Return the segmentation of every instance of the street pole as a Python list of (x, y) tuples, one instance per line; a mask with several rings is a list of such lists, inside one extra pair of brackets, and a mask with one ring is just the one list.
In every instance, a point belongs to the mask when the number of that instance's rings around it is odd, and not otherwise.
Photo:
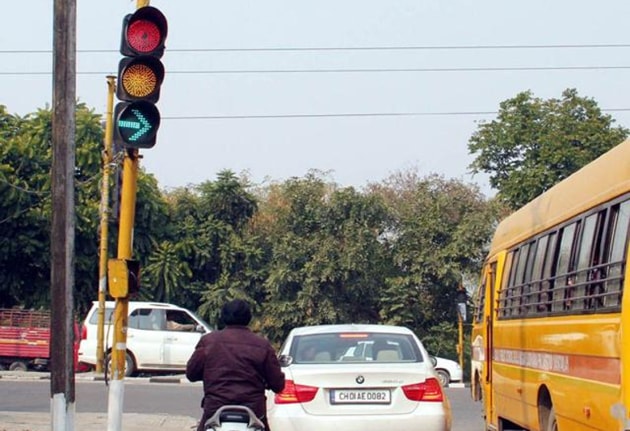
[(113, 110), (115, 86), (115, 76), (109, 75), (107, 79), (108, 90), (103, 159), (103, 174), (101, 190), (100, 217), (101, 217), (100, 226), (99, 269), (98, 304), (96, 367), (96, 373), (103, 373), (104, 355), (104, 327), (105, 307), (107, 288), (108, 235), (109, 209), (110, 175), (112, 161), (113, 123)]
[(76, 0), (54, 0), (53, 42), (52, 151), (51, 185), (52, 203), (51, 236), (51, 335), (50, 348), (51, 370), (51, 430), (56, 431), (72, 431), (74, 427), (75, 408), (74, 341), (73, 291), (74, 285), (75, 203), (74, 196), (76, 109)]

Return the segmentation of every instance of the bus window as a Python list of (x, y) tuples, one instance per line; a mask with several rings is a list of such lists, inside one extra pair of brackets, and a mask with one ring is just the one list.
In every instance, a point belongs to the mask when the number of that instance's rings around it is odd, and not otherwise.
[(526, 265), (526, 262), (528, 254), (529, 244), (524, 244), (518, 251), (518, 258), (515, 257), (514, 265), (515, 271), (509, 287), (511, 291), (510, 311), (510, 315), (514, 317), (519, 316), (522, 312), (521, 306), (523, 299), (523, 276)]
[(511, 295), (509, 288), (515, 276), (515, 260), (518, 256), (518, 249), (508, 253), (506, 257), (504, 274), (499, 295), (498, 313), (498, 317), (501, 318), (509, 317), (511, 314), (511, 309), (509, 305), (509, 298)]
[(542, 271), (549, 238), (549, 235), (545, 235), (538, 240), (531, 274), (531, 288), (533, 295), (533, 300), (531, 304), (531, 312), (538, 312), (547, 311), (545, 306), (543, 304), (543, 299), (542, 295), (543, 285), (542, 281), (543, 277)]
[(474, 307), (473, 323), (480, 323), (483, 321), (486, 290), (485, 281), (484, 277), (482, 277), (479, 283), (476, 293), (474, 297)]
[(543, 294), (541, 294), (541, 302), (544, 309), (543, 311), (550, 312), (553, 299), (553, 290), (555, 283), (553, 277), (553, 272), (556, 250), (557, 236), (557, 232), (551, 232), (548, 236), (549, 238), (545, 255), (543, 270), (543, 276), (541, 288)]
[(579, 241), (579, 248), (577, 252), (577, 257), (576, 274), (572, 279), (574, 283), (572, 295), (574, 299), (569, 305), (572, 310), (585, 309), (585, 300), (587, 291), (586, 286), (592, 261), (592, 251), (597, 220), (597, 214), (593, 214), (585, 218)]
[(532, 274), (537, 247), (537, 242), (535, 240), (529, 244), (528, 248), (527, 261), (523, 276), (523, 283), (521, 309), (521, 314), (527, 314), (535, 310), (537, 308), (531, 303), (535, 302), (534, 298), (534, 294), (532, 290)]
[[(585, 309), (599, 309), (603, 307), (602, 295), (604, 292), (604, 286), (602, 280), (604, 277), (604, 269), (601, 265), (601, 253), (607, 210), (602, 210), (586, 219), (584, 232), (582, 236), (582, 243), (580, 249), (580, 256), (578, 262), (578, 269), (582, 278), (586, 281), (585, 294)], [(587, 242), (590, 237), (591, 248), (587, 249), (585, 242)], [(591, 222), (593, 225), (592, 234), (588, 235)]]
[(609, 243), (608, 248), (610, 252), (607, 260), (608, 266), (605, 288), (604, 307), (610, 307), (619, 308), (621, 305), (621, 300), (623, 281), (623, 272), (626, 249), (626, 245), (628, 240), (628, 224), (630, 220), (630, 201), (625, 201), (621, 205), (613, 207), (609, 227)]
[(565, 310), (570, 307), (574, 293), (574, 275), (569, 273), (572, 271), (572, 253), (577, 223), (573, 223), (560, 230), (560, 242), (556, 267), (552, 311), (560, 311)]

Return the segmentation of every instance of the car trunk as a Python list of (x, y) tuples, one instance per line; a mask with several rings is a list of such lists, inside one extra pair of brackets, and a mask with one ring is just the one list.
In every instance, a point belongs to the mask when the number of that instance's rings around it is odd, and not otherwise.
[(342, 364), (336, 363), (334, 368), (329, 365), (294, 365), (288, 368), (287, 379), (292, 379), (295, 384), (300, 385), (313, 386), (319, 388), (313, 400), (300, 404), (308, 414), (319, 415), (407, 414), (415, 410), (420, 402), (409, 400), (401, 387), (407, 385), (423, 383), (427, 376), (434, 377), (427, 372), (426, 364), (422, 363), (411, 364), (373, 363), (359, 365), (350, 363)]

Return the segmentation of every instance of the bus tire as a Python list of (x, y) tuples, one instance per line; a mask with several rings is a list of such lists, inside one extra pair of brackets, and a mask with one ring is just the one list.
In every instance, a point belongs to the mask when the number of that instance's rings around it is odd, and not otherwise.
[(478, 374), (476, 372), (475, 374), (475, 379), (474, 381), (475, 383), (472, 390), (473, 391), (472, 395), (474, 401), (483, 401), (483, 394), (481, 385), (481, 381)]
[(555, 412), (553, 408), (553, 406), (549, 411), (549, 416), (548, 414), (547, 421), (545, 431), (558, 431), (558, 427)]

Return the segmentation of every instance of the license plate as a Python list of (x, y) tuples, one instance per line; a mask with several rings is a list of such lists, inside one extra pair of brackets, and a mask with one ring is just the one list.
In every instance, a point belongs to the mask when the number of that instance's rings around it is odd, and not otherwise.
[(390, 390), (384, 389), (338, 389), (330, 391), (330, 400), (331, 404), (391, 404), (391, 394)]

